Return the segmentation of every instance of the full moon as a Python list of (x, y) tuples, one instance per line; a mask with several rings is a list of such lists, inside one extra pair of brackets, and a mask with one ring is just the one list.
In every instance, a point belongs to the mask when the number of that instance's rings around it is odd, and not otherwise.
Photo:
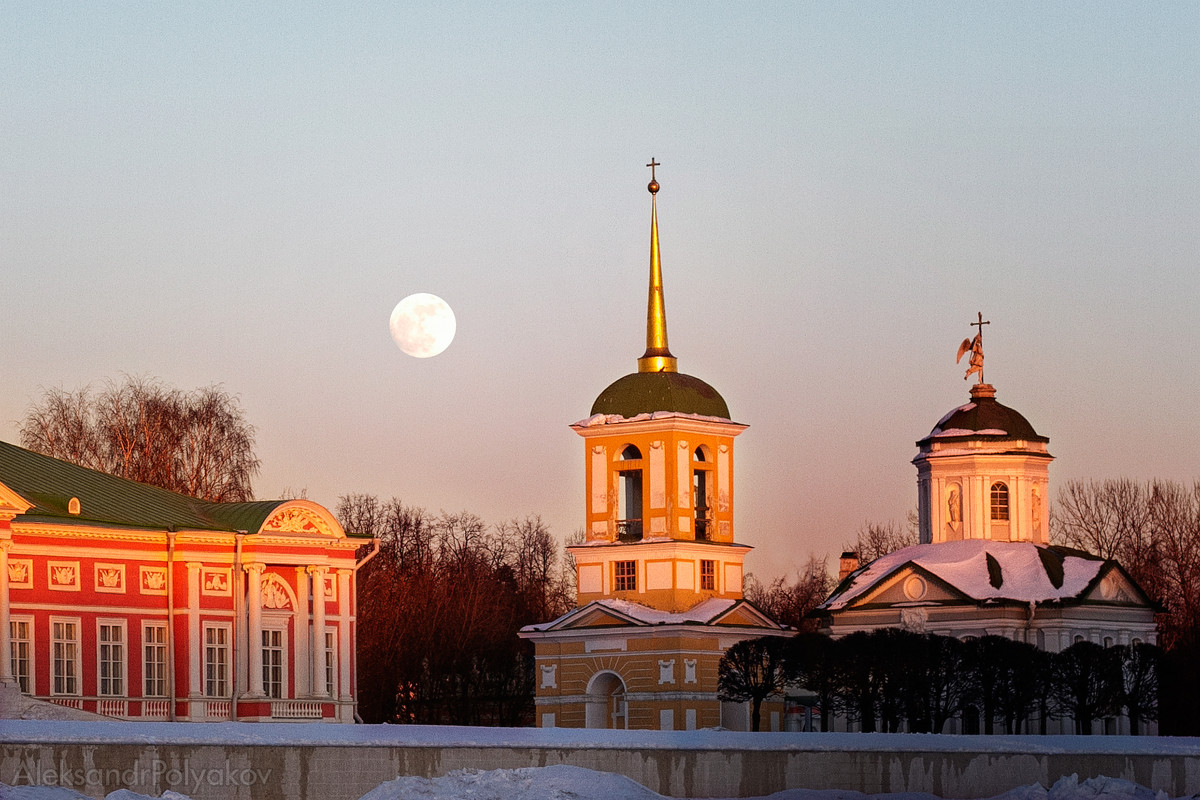
[(418, 293), (407, 296), (398, 303), (391, 314), (389, 325), (391, 335), (398, 347), (407, 354), (419, 358), (427, 358), (440, 354), (451, 344), (456, 332), (456, 319), (449, 305), (438, 296), (426, 293)]

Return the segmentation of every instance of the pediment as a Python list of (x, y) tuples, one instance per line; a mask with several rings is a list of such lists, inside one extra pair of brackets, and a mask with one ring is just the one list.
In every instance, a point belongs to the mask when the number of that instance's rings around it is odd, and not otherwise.
[(1101, 570), (1094, 581), (1080, 596), (1081, 602), (1123, 605), (1152, 605), (1143, 592), (1128, 576), (1124, 571), (1114, 564), (1110, 564)]
[(739, 602), (727, 611), (713, 618), (708, 624), (714, 625), (769, 628), (773, 630), (779, 630), (780, 626), (765, 614), (749, 603)]
[(634, 619), (617, 613), (603, 605), (590, 605), (585, 607), (554, 626), (555, 630), (637, 625), (643, 624)]
[(33, 504), (17, 493), (2, 483), (0, 483), (0, 519), (10, 520), (17, 515), (23, 513), (33, 506)]
[(911, 606), (917, 604), (945, 604), (974, 603), (972, 599), (930, 572), (910, 562), (884, 577), (849, 604), (847, 608), (884, 605), (889, 606)]
[(324, 508), (308, 501), (297, 500), (286, 502), (275, 509), (260, 527), (259, 533), (282, 534), (320, 535), (332, 538), (344, 538), (345, 534), (337, 520)]

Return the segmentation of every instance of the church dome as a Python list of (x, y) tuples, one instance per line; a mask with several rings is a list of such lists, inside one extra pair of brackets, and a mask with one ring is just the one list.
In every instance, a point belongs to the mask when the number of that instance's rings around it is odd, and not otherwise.
[(610, 385), (598, 396), (591, 409), (591, 414), (612, 414), (627, 418), (631, 418), (643, 413), (674, 412), (731, 419), (727, 404), (717, 391), (701, 379), (678, 372), (637, 372), (622, 377)]
[(995, 401), (995, 390), (986, 383), (971, 387), (971, 402), (950, 411), (937, 423), (928, 436), (917, 443), (922, 444), (933, 440), (986, 438), (992, 440), (1019, 440), (1048, 442), (1049, 438), (1039, 435), (1025, 417), (1015, 410)]

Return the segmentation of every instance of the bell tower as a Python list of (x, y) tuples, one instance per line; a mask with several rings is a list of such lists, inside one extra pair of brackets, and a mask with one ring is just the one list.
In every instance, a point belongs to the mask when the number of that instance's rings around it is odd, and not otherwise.
[(586, 542), (570, 549), (577, 563), (577, 601), (580, 606), (598, 599), (626, 599), (661, 611), (682, 612), (709, 598), (741, 599), (743, 560), (750, 547), (734, 543), (733, 441), (747, 426), (733, 422), (723, 397), (703, 380), (679, 372), (668, 343), (656, 202), (660, 186), (653, 172), (659, 164), (651, 159), (652, 179), (647, 187), (652, 197), (649, 286), (645, 353), (637, 360), (638, 370), (615, 381), (597, 397), (589, 417), (570, 426), (584, 439), (586, 478)]

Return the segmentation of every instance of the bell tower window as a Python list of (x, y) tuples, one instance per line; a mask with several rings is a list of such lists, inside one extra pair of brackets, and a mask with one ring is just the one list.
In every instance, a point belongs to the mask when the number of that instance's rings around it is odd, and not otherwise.
[(710, 539), (712, 523), (711, 506), (709, 502), (709, 490), (711, 466), (705, 447), (701, 446), (695, 449), (693, 456), (693, 492), (692, 503), (695, 515), (694, 523), (696, 540), (701, 541)]
[(618, 472), (618, 510), (617, 529), (619, 541), (638, 541), (643, 538), (642, 495), (642, 471), (641, 466), (642, 454), (635, 445), (628, 445), (621, 451), (620, 461), (624, 462)]
[(996, 482), (992, 484), (990, 491), (990, 498), (991, 520), (999, 522), (1005, 522), (1009, 521), (1009, 496), (1008, 489), (1005, 483), (1001, 482)]
[(614, 585), (615, 591), (636, 591), (637, 587), (636, 572), (636, 561), (619, 561), (614, 563)]

